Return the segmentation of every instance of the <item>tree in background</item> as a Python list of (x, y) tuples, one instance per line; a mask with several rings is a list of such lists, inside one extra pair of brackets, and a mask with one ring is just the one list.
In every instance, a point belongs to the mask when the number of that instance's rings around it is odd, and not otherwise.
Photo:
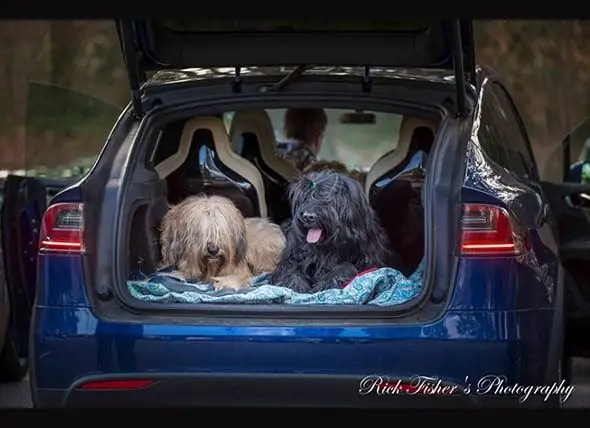
[[(77, 106), (68, 105), (71, 97), (56, 96), (50, 100), (29, 92), (31, 82), (41, 82), (66, 88), (96, 97), (107, 103), (118, 107), (119, 112), (128, 101), (129, 91), (114, 24), (107, 21), (3, 21), (0, 25), (0, 136), (0, 169), (18, 169), (37, 165), (56, 166), (81, 157), (97, 155), (113, 123), (98, 129), (93, 118), (68, 117), (65, 113), (75, 111)], [(30, 117), (30, 110), (41, 110), (29, 104), (42, 103), (52, 110), (50, 115)], [(59, 118), (61, 112), (61, 122), (48, 121), (46, 117)]]
[(515, 98), (515, 102), (522, 114), (534, 148), (536, 158), (545, 179), (559, 180), (562, 175), (562, 162), (560, 148), (563, 138), (590, 114), (590, 47), (586, 42), (590, 34), (590, 21), (505, 21), (476, 21), (474, 28), (476, 40), (478, 62), (490, 66), (502, 75), (506, 84)]
[[(114, 23), (107, 21), (3, 21), (0, 25), (0, 138), (0, 169), (18, 169), (38, 165), (59, 165), (84, 156), (96, 156), (111, 128), (107, 120), (94, 120), (78, 115), (67, 117), (59, 113), (77, 110), (57, 99), (49, 106), (44, 101), (43, 108), (54, 108), (53, 122), (30, 117), (27, 124), (27, 109), (40, 98), (29, 95), (29, 82), (34, 81), (48, 83), (91, 95), (122, 110), (130, 97)], [(560, 144), (566, 133), (590, 114), (590, 47), (586, 42), (590, 36), (590, 21), (476, 21), (475, 30), (478, 62), (492, 67), (502, 75), (524, 117), (541, 170), (547, 179), (558, 179), (561, 175)], [(89, 116), (95, 110), (88, 108)]]

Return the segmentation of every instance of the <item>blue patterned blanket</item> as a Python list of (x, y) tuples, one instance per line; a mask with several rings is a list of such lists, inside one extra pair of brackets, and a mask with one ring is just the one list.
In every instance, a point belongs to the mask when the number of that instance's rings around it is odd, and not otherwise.
[(149, 302), (178, 303), (252, 304), (324, 305), (363, 305), (390, 306), (404, 303), (419, 295), (423, 281), (423, 261), (416, 271), (408, 278), (393, 268), (380, 268), (358, 276), (342, 289), (333, 289), (311, 294), (296, 293), (289, 289), (269, 283), (270, 274), (266, 273), (254, 278), (250, 287), (239, 291), (227, 290), (215, 291), (211, 283), (190, 283), (174, 275), (171, 269), (162, 269), (149, 277), (139, 272), (134, 273), (127, 283), (130, 292), (134, 298)]

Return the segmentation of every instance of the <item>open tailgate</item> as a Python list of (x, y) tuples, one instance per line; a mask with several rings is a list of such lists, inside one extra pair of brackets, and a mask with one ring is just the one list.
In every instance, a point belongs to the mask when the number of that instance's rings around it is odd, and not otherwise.
[[(133, 90), (137, 92), (146, 80), (146, 72), (164, 69), (223, 67), (312, 65), (375, 66), (409, 68), (433, 68), (454, 70), (457, 81), (458, 98), (464, 97), (465, 80), (474, 84), (475, 74), (474, 46), (471, 20), (421, 20), (409, 21), (389, 20), (365, 21), (311, 20), (303, 21), (277, 20), (134, 20), (117, 20), (119, 35)], [(464, 104), (464, 100), (459, 99), (459, 105)]]

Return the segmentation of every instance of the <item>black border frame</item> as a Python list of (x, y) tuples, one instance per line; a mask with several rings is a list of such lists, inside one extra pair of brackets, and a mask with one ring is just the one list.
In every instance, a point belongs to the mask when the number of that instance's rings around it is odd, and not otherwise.
[[(358, 425), (378, 424), (377, 418), (383, 416), (391, 418), (386, 424), (399, 422), (400, 419), (411, 418), (410, 424), (431, 425), (438, 425), (443, 418), (458, 420), (463, 416), (455, 414), (453, 410), (433, 410), (422, 412), (397, 410), (393, 413), (387, 410), (358, 410), (344, 409), (332, 410), (308, 409), (259, 409), (255, 410), (243, 409), (223, 409), (202, 408), (190, 410), (161, 410), (149, 409), (130, 414), (136, 418), (136, 424), (148, 419), (154, 424), (160, 422), (169, 423), (182, 417), (192, 418), (192, 423), (198, 423), (205, 416), (217, 417), (224, 421), (236, 414), (241, 424), (252, 415), (257, 422), (284, 423), (285, 416), (308, 424), (319, 416), (328, 415), (336, 424), (341, 419)], [(13, 2), (5, 4), (2, 10), (3, 19), (81, 19), (107, 19), (117, 16), (129, 16), (139, 12), (145, 16), (161, 16), (161, 5), (157, 4), (125, 2), (121, 2), (109, 10), (103, 3), (88, 2), (79, 8), (71, 7), (71, 3), (55, 1), (46, 3)], [(63, 425), (69, 422), (69, 416), (79, 426), (80, 416), (93, 419), (97, 423), (112, 424), (117, 412), (93, 411), (85, 411), (81, 414), (77, 411), (61, 412), (37, 410), (16, 410), (1, 408), (0, 419), (7, 426), (10, 422), (21, 423), (31, 418), (33, 423), (39, 418), (39, 424), (47, 423), (48, 418), (56, 416)], [(363, 16), (404, 15), (423, 16), (424, 5), (419, 3), (383, 3), (384, 7), (378, 7), (365, 3), (360, 7), (350, 8), (349, 14), (358, 17)], [(538, 5), (533, 9), (529, 9), (524, 13), (520, 13), (518, 8), (513, 7), (500, 14), (523, 18), (541, 17), (554, 19), (567, 18), (575, 18), (580, 19), (581, 15), (561, 6), (546, 10)], [(529, 413), (525, 416), (531, 422), (541, 418), (550, 423), (567, 424), (570, 418), (584, 417), (585, 412), (570, 410), (565, 412), (541, 411)], [(182, 6), (181, 13), (189, 15), (197, 13), (201, 16), (213, 14), (220, 16), (229, 14), (227, 3), (209, 3), (205, 9), (200, 3), (190, 2)], [(427, 7), (432, 16), (458, 14), (459, 11), (452, 12), (454, 7), (460, 8), (461, 14), (474, 14), (474, 10), (469, 11), (464, 5), (449, 3), (433, 3)], [(485, 418), (490, 423), (505, 424), (507, 418), (517, 418), (518, 414), (506, 410), (480, 411), (471, 415), (476, 418)], [(255, 16), (261, 16), (261, 11), (246, 3), (243, 7), (238, 3), (231, 6), (231, 13), (235, 15), (247, 14), (252, 11)], [(310, 11), (299, 3), (297, 7), (290, 11), (291, 16), (298, 15), (297, 11), (302, 11), (304, 17)], [(489, 3), (480, 9), (487, 11), (488, 19), (490, 9)], [(494, 11), (498, 14), (500, 8), (494, 5)], [(475, 13), (479, 18), (483, 18), (482, 14)], [(340, 4), (338, 14), (343, 12)]]

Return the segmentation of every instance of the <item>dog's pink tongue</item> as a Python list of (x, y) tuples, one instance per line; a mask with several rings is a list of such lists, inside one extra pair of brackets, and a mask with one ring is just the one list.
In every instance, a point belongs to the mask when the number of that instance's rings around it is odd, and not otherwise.
[(322, 235), (322, 230), (320, 229), (310, 229), (307, 234), (306, 238), (308, 243), (317, 243), (320, 239)]

